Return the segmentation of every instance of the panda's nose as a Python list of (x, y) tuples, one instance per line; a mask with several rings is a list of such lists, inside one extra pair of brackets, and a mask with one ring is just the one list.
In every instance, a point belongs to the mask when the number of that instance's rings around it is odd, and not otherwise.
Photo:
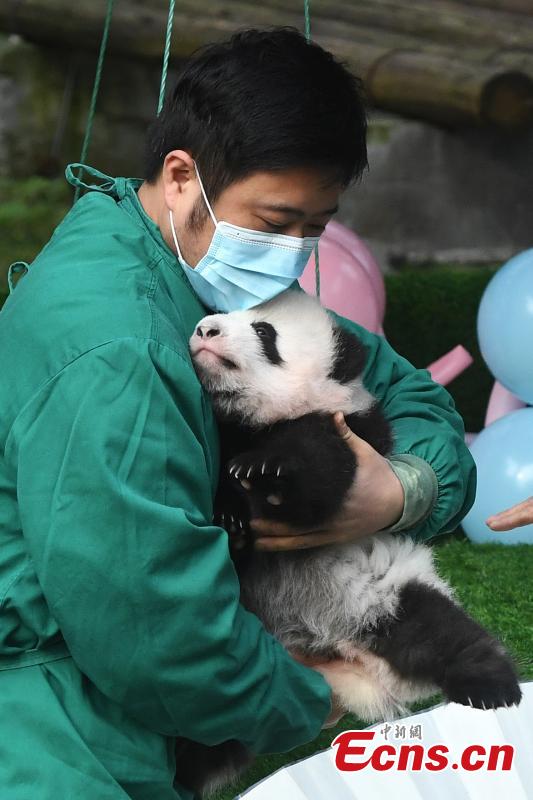
[(220, 334), (220, 329), (213, 325), (209, 325), (199, 325), (196, 330), (196, 335), (203, 339), (203, 337), (210, 338), (216, 336)]

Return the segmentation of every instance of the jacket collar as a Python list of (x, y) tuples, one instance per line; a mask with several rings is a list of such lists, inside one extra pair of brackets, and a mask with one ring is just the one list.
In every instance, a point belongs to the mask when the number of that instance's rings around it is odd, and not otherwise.
[[(188, 279), (177, 257), (165, 241), (158, 226), (145, 211), (138, 197), (138, 190), (143, 181), (139, 179), (125, 179), (123, 196), (119, 200), (118, 205), (136, 221), (146, 232), (151, 239), (154, 247), (160, 258), (160, 264), (164, 269), (168, 288), (174, 302), (178, 305), (183, 304), (183, 290), (185, 289), (190, 298), (189, 302), (194, 302), (197, 306), (197, 319), (214, 312), (202, 303)], [(174, 276), (169, 276), (167, 270), (171, 270)], [(180, 284), (175, 284), (177, 278)]]

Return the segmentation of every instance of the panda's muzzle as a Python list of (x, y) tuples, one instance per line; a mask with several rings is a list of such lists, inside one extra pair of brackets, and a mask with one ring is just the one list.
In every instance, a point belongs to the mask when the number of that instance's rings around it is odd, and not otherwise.
[(195, 333), (198, 338), (202, 340), (201, 346), (196, 347), (192, 347), (194, 357), (203, 350), (210, 352), (217, 356), (224, 365), (229, 369), (237, 369), (238, 365), (218, 352), (216, 347), (210, 346), (209, 341), (215, 337), (220, 335), (220, 328), (213, 324), (202, 324), (197, 326)]

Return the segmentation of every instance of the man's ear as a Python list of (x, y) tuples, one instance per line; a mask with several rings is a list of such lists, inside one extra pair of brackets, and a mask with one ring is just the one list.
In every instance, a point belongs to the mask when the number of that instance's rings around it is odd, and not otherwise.
[(338, 325), (334, 325), (334, 338), (336, 350), (334, 363), (328, 377), (342, 384), (347, 383), (354, 379), (363, 372), (367, 356), (367, 349), (355, 334)]
[(173, 150), (166, 155), (162, 169), (162, 179), (165, 201), (168, 207), (173, 210), (186, 193), (192, 191), (196, 196), (198, 189), (196, 172), (193, 158), (189, 152), (182, 150)]

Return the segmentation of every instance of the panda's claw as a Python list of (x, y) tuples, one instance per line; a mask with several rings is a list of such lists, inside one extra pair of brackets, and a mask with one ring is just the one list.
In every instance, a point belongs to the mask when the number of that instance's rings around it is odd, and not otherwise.
[(286, 479), (291, 472), (291, 466), (276, 461), (270, 460), (258, 461), (256, 453), (247, 453), (236, 459), (228, 468), (228, 472), (233, 480), (240, 480), (241, 484), (246, 490), (259, 489), (259, 487), (252, 487), (251, 483), (268, 477)]
[(472, 707), (473, 709), (473, 703), (471, 698), (469, 696), (468, 698), (468, 702), (471, 708)]

